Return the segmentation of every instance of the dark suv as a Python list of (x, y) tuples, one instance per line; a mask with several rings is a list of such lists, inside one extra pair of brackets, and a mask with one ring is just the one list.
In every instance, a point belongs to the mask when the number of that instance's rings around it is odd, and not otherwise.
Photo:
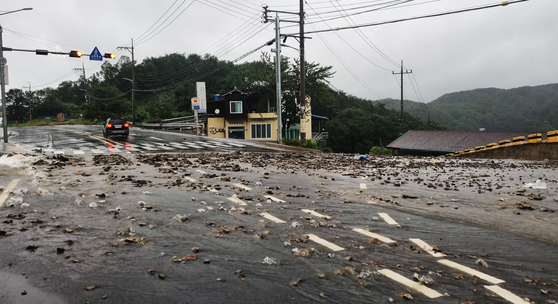
[(112, 135), (122, 135), (122, 137), (128, 137), (129, 133), (129, 124), (125, 119), (121, 118), (110, 118), (108, 119), (107, 119), (106, 123), (102, 125), (103, 129), (103, 136), (107, 138)]

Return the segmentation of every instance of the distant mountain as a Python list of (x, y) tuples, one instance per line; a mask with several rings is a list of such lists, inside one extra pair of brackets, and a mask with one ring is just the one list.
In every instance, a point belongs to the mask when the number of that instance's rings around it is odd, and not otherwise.
[[(487, 131), (532, 132), (537, 131), (541, 132), (558, 129), (558, 84), (547, 84), (538, 86), (507, 89), (485, 88), (446, 94), (427, 104), (404, 100), (404, 111), (416, 116), (425, 121), (431, 120), (444, 126), (449, 130), (456, 130), (471, 131), (483, 128)], [(400, 100), (385, 99), (374, 102), (386, 104), (386, 108), (395, 109), (400, 109)]]

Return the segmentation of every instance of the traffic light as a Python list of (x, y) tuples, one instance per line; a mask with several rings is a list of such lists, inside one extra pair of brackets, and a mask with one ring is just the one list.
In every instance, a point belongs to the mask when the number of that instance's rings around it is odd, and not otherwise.
[(117, 58), (115, 57), (117, 56), (113, 53), (105, 53), (104, 56), (104, 58), (113, 59)]
[(75, 51), (70, 51), (69, 56), (72, 57), (82, 57), (83, 53), (82, 51), (77, 51), (73, 50)]

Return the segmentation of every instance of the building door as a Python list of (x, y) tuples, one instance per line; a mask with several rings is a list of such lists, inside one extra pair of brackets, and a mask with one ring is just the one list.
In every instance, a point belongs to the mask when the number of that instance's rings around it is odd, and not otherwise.
[(244, 127), (230, 127), (228, 128), (229, 132), (229, 138), (240, 139), (245, 139), (245, 131)]

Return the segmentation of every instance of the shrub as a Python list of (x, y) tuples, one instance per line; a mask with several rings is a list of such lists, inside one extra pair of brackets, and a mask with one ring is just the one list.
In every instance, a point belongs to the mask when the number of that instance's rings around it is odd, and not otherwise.
[(392, 156), (393, 154), (393, 150), (382, 147), (374, 146), (370, 149), (369, 154), (374, 155), (387, 155)]

